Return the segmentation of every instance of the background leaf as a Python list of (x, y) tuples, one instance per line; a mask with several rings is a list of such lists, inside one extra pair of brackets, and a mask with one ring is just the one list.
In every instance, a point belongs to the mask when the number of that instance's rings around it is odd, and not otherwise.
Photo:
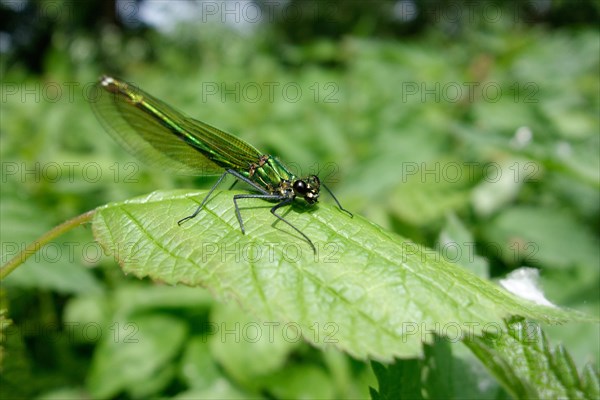
[(504, 331), (478, 338), (474, 338), (465, 342), (488, 368), (494, 373), (510, 394), (516, 398), (596, 398), (600, 392), (600, 386), (597, 372), (586, 366), (580, 375), (570, 356), (563, 346), (559, 345), (552, 349), (539, 325), (523, 320), (518, 319), (507, 324)]

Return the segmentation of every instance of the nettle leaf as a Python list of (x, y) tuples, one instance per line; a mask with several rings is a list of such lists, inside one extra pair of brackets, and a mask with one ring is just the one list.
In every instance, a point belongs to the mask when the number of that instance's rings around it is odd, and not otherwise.
[(399, 399), (430, 399), (497, 398), (497, 392), (487, 394), (483, 389), (484, 385), (479, 384), (475, 381), (467, 363), (457, 357), (453, 357), (451, 343), (447, 340), (436, 336), (436, 340), (432, 344), (424, 345), (424, 357), (420, 359), (410, 359), (406, 360), (398, 359), (386, 366), (374, 361), (370, 363), (377, 378), (378, 388), (369, 387), (372, 400)]
[(176, 372), (174, 364), (169, 362), (177, 355), (187, 335), (187, 328), (183, 322), (177, 318), (166, 315), (154, 314), (148, 314), (130, 318), (127, 324), (119, 324), (105, 334), (100, 336), (100, 343), (98, 349), (94, 354), (87, 383), (87, 387), (94, 398), (107, 398), (115, 396), (122, 391), (127, 391), (133, 398), (143, 398), (152, 397), (165, 388), (172, 379)]
[(31, 398), (36, 388), (34, 382), (38, 382), (33, 371), (31, 356), (26, 345), (23, 334), (24, 329), (15, 324), (8, 316), (8, 311), (5, 307), (5, 299), (2, 292), (2, 305), (0, 305), (0, 372), (0, 386), (2, 389), (2, 398)]
[(488, 368), (504, 386), (507, 391), (515, 398), (568, 398), (573, 399), (598, 398), (600, 394), (600, 388), (598, 371), (588, 364), (580, 375), (572, 359), (562, 345), (558, 345), (555, 349), (551, 349), (540, 326), (535, 323), (521, 319), (516, 319), (506, 325), (504, 330), (493, 333), (489, 332), (482, 337), (474, 337), (464, 342), (473, 352)]
[(371, 399), (376, 400), (407, 399), (423, 399), (421, 379), (421, 374), (422, 362), (417, 359), (411, 359), (407, 360), (396, 360), (393, 364), (386, 366), (374, 361), (371, 364), (378, 381), (378, 390), (370, 387), (370, 391)]
[(217, 192), (198, 216), (180, 227), (177, 221), (193, 212), (207, 192), (164, 191), (121, 203), (110, 204), (97, 210), (93, 222), (93, 230), (96, 238), (107, 252), (115, 255), (125, 273), (173, 284), (207, 287), (218, 299), (234, 299), (260, 320), (288, 324), (306, 340), (320, 347), (335, 346), (359, 358), (369, 357), (388, 361), (395, 357), (414, 357), (422, 354), (421, 343), (431, 341), (433, 333), (455, 339), (470, 335), (478, 335), (488, 328), (501, 327), (504, 317), (514, 314), (551, 323), (587, 318), (575, 312), (541, 306), (518, 298), (490, 282), (481, 279), (464, 269), (442, 259), (438, 254), (382, 229), (357, 215), (351, 218), (331, 204), (323, 202), (311, 209), (298, 206), (283, 211), (286, 218), (314, 241), (317, 251), (315, 255), (307, 242), (289, 227), (275, 219), (269, 212), (270, 203), (255, 198), (243, 203), (241, 211), (246, 227), (246, 236), (241, 233), (233, 208), (232, 195), (239, 192)]

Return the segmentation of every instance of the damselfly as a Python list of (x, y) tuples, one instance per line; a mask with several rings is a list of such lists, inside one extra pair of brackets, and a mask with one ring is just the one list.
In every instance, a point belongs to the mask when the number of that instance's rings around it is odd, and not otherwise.
[(277, 202), (270, 210), (272, 214), (298, 232), (311, 246), (316, 253), (316, 248), (307, 235), (276, 212), (279, 208), (290, 204), (297, 198), (301, 198), (311, 205), (318, 201), (321, 186), (327, 190), (341, 210), (351, 216), (350, 212), (344, 209), (328, 187), (315, 174), (299, 179), (278, 158), (263, 153), (244, 141), (205, 123), (191, 118), (134, 86), (112, 77), (103, 76), (95, 87), (99, 88), (91, 102), (94, 112), (107, 131), (126, 149), (139, 158), (172, 171), (195, 175), (214, 175), (222, 172), (220, 177), (192, 214), (178, 221), (178, 225), (197, 216), (205, 205), (215, 189), (228, 174), (240, 181), (245, 182), (259, 193), (233, 195), (235, 211), (242, 233), (246, 233), (238, 204), (239, 199), (256, 198)]

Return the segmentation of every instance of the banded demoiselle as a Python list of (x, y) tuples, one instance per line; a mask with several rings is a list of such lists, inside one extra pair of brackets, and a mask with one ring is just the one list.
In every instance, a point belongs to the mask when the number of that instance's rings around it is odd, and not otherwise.
[(328, 187), (314, 174), (300, 179), (294, 175), (287, 166), (276, 157), (261, 152), (251, 145), (240, 139), (205, 123), (191, 118), (136, 87), (113, 77), (103, 76), (95, 87), (99, 90), (91, 103), (96, 116), (113, 138), (131, 153), (141, 159), (172, 171), (195, 175), (215, 175), (222, 172), (220, 177), (192, 214), (178, 221), (178, 225), (197, 216), (215, 189), (228, 174), (249, 185), (258, 193), (233, 195), (235, 211), (241, 230), (245, 234), (244, 224), (238, 205), (240, 199), (257, 198), (278, 203), (269, 210), (272, 214), (298, 232), (310, 245), (316, 254), (316, 249), (309, 237), (279, 214), (277, 210), (300, 198), (310, 205), (315, 204), (318, 200), (321, 187), (325, 188), (335, 201), (340, 210), (352, 216), (350, 212), (344, 209)]

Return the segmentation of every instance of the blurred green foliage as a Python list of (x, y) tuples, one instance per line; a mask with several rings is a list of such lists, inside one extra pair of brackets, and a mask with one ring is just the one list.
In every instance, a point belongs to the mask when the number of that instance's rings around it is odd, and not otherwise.
[[(389, 23), (377, 24), (381, 9), (356, 21), (352, 9), (331, 24), (312, 19), (245, 26), (226, 26), (215, 21), (176, 24), (165, 32), (145, 25), (127, 26), (109, 6), (53, 14), (49, 24), (32, 14), (35, 24), (19, 26), (25, 36), (15, 35), (10, 52), (3, 52), (0, 122), (2, 263), (55, 224), (97, 206), (161, 189), (208, 186), (211, 178), (177, 177), (138, 163), (110, 140), (86, 104), (86, 90), (102, 72), (116, 73), (192, 116), (237, 134), (265, 152), (276, 154), (303, 172), (319, 170), (345, 207), (415, 241), (433, 247), (456, 240), (463, 253), (451, 259), (487, 278), (501, 277), (521, 265), (540, 269), (543, 290), (550, 302), (599, 314), (600, 136), (599, 32), (585, 24), (597, 21), (598, 5), (593, 2), (554, 2), (546, 17), (520, 20), (509, 13), (491, 20), (478, 13), (458, 26), (448, 18), (395, 28)], [(366, 397), (377, 381), (369, 365), (335, 351), (319, 352), (303, 343), (281, 343), (268, 347), (223, 341), (212, 329), (222, 323), (252, 319), (234, 306), (215, 304), (203, 290), (167, 287), (122, 276), (113, 259), (102, 255), (88, 230), (81, 228), (39, 253), (3, 282), (1, 301), (13, 323), (5, 332), (1, 384), (10, 396), (51, 398), (172, 396), (226, 398), (257, 396), (280, 398)], [(598, 325), (548, 327), (549, 340), (562, 341), (579, 366), (599, 360)], [(469, 365), (468, 386), (456, 396), (471, 394), (487, 398), (507, 396), (478, 361), (453, 346), (453, 363)], [(41, 47), (18, 44), (30, 33)], [(73, 22), (93, 20), (94, 33)], [(2, 18), (14, 12), (4, 4)]]

